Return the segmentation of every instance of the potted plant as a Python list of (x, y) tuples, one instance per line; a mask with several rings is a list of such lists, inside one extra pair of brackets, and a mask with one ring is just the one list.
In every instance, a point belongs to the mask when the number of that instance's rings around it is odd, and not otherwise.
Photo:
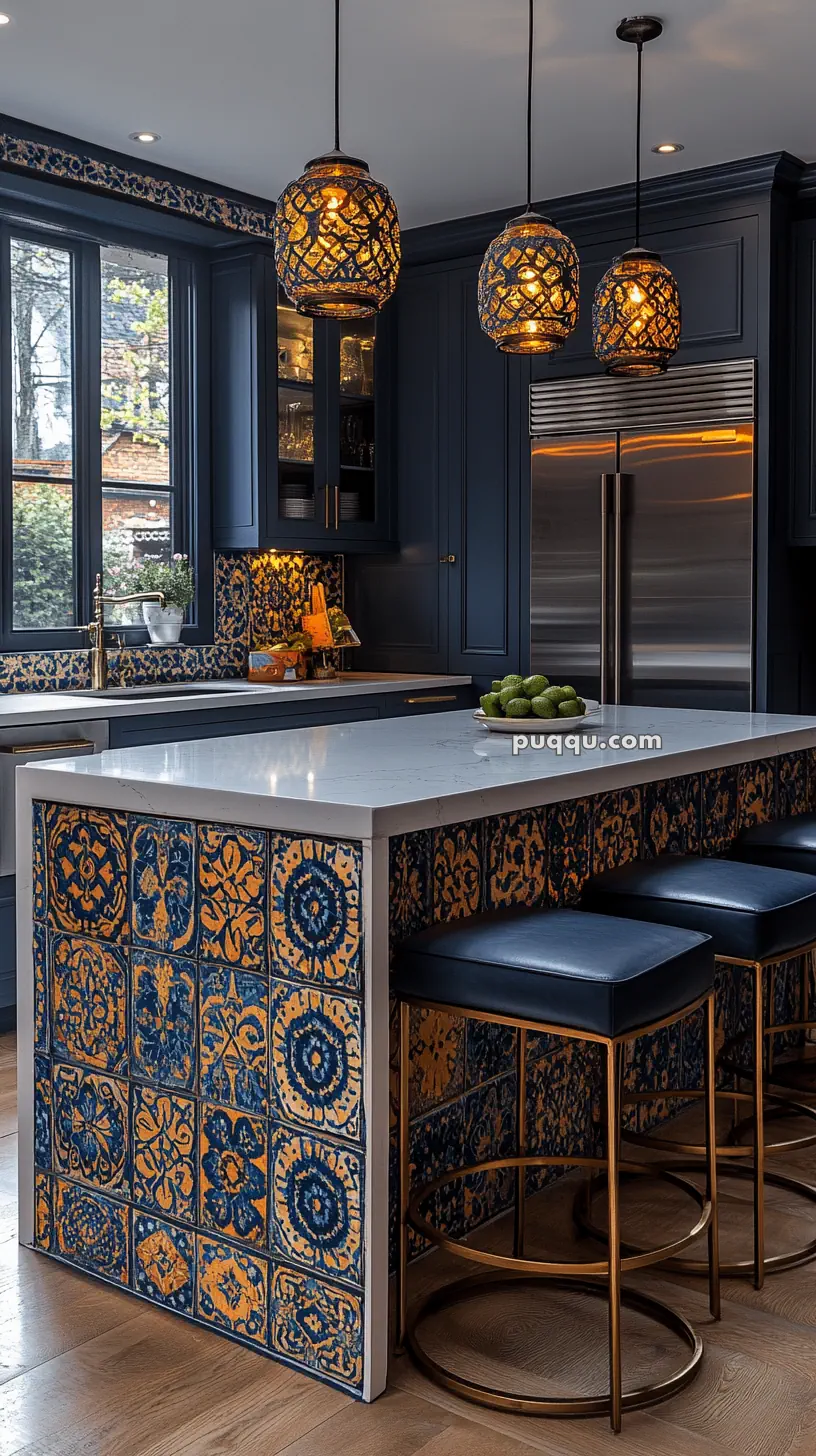
[(151, 642), (157, 644), (179, 642), (185, 611), (194, 599), (195, 581), (193, 568), (186, 553), (175, 553), (169, 563), (154, 558), (145, 558), (135, 573), (130, 588), (133, 592), (163, 592), (166, 606), (146, 602), (142, 604), (142, 611)]

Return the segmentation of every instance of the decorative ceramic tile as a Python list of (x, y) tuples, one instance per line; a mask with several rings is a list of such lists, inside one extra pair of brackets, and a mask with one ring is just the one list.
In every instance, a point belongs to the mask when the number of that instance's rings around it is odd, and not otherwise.
[(363, 1339), (364, 1325), (362, 1301), (355, 1293), (297, 1270), (278, 1265), (273, 1268), (270, 1295), (270, 1347), (274, 1352), (304, 1368), (357, 1389), (361, 1386), (363, 1375)]
[(35, 921), (44, 921), (46, 916), (47, 886), (45, 848), (44, 803), (35, 800), (32, 805), (32, 914)]
[(201, 959), (263, 971), (267, 966), (266, 921), (267, 836), (264, 831), (209, 825), (198, 825), (199, 955)]
[[(410, 1131), (411, 1186), (413, 1190), (428, 1183), (445, 1172), (461, 1166), (464, 1140), (464, 1102), (460, 1099), (412, 1123)], [(464, 1233), (464, 1192), (462, 1179), (455, 1179), (448, 1183), (421, 1206), (420, 1210), (434, 1227), (443, 1229), (455, 1237)], [(410, 1245), (413, 1255), (428, 1246), (419, 1236), (410, 1233)]]
[(486, 871), (485, 900), (487, 909), (510, 905), (538, 905), (546, 902), (547, 886), (546, 810), (531, 810), (489, 818), (486, 822)]
[(126, 668), (127, 686), (140, 686), (161, 682), (211, 681), (215, 679), (234, 679), (247, 675), (247, 648), (239, 642), (218, 645), (190, 646), (183, 644), (127, 648), (124, 658), (115, 650), (109, 653), (109, 680), (112, 685), (122, 685), (122, 670)]
[(591, 800), (583, 798), (549, 806), (546, 812), (546, 837), (549, 848), (548, 899), (551, 904), (562, 906), (574, 904), (578, 901), (582, 888), (591, 871)]
[[(515, 1114), (516, 1077), (511, 1074), (469, 1093), (464, 1100), (464, 1131), (463, 1164), (470, 1165), (487, 1160), (513, 1156), (516, 1149)], [(468, 1176), (464, 1181), (464, 1216), (466, 1230), (473, 1229), (511, 1205), (514, 1197), (514, 1175), (511, 1169)]]
[(411, 1116), (415, 1117), (435, 1106), (461, 1094), (464, 1089), (465, 1025), (464, 1019), (424, 1007), (411, 1007), (411, 1050), (409, 1091)]
[(134, 1084), (132, 1088), (133, 1110), (132, 1135), (132, 1196), (134, 1202), (174, 1218), (195, 1223), (196, 1211), (196, 1166), (195, 1103), (191, 1098), (159, 1091), (151, 1087)]
[(192, 1314), (195, 1276), (194, 1234), (166, 1221), (134, 1211), (132, 1240), (133, 1254), (133, 1287), (152, 1301), (181, 1313)]
[(270, 835), (271, 892), (270, 897), (270, 951), (273, 967), (283, 974), (353, 990), (359, 989), (361, 976), (361, 931), (360, 908), (362, 861), (359, 845), (316, 840), (305, 836)]
[(727, 852), (737, 833), (737, 767), (730, 766), (724, 768), (705, 771), (702, 775), (702, 817), (701, 850), (703, 855), (723, 855)]
[(133, 1075), (160, 1085), (192, 1090), (195, 1084), (196, 1070), (196, 970), (195, 962), (133, 947), (131, 955), (132, 995), (132, 1038), (131, 1061)]
[(390, 939), (392, 951), (395, 945), (431, 924), (433, 918), (432, 899), (432, 834), (428, 829), (391, 838), (389, 842), (390, 904)]
[(47, 1056), (35, 1055), (34, 1060), (34, 1160), (36, 1165), (43, 1170), (50, 1171), (52, 1167), (52, 1095), (51, 1062)]
[(269, 1270), (267, 1260), (220, 1241), (197, 1234), (197, 1276), (196, 1313), (200, 1318), (234, 1335), (265, 1346), (267, 1339), (267, 1310)]
[(250, 604), (251, 619), (250, 634), (252, 646), (264, 646), (293, 631), (300, 630), (305, 602), (310, 599), (312, 585), (324, 585), (328, 606), (343, 606), (343, 558), (339, 556), (311, 556), (296, 552), (265, 551), (252, 553), (247, 557), (251, 573)]
[(780, 819), (808, 812), (808, 794), (807, 751), (801, 751), (782, 755), (775, 759), (777, 795), (777, 814)]
[(466, 1031), (465, 1086), (470, 1090), (496, 1077), (513, 1071), (515, 1066), (516, 1034), (514, 1028), (500, 1024), (466, 1019)]
[[(597, 1045), (565, 1039), (558, 1049), (528, 1067), (527, 1108), (527, 1128), (528, 1150), (542, 1156), (592, 1152), (595, 1142), (595, 1129), (593, 1121), (593, 1091), (598, 1076), (599, 1052)], [(547, 1178), (533, 1181), (550, 1181), (551, 1171)]]
[[(700, 1007), (679, 1025), (681, 1065), (675, 1086), (680, 1082), (689, 1089), (700, 1089), (704, 1084), (705, 1046), (705, 1031), (704, 1008)], [(678, 1099), (672, 1102), (655, 1104), (644, 1103), (640, 1110), (640, 1126), (643, 1131), (647, 1131), (667, 1116), (677, 1112), (682, 1105)], [(663, 1078), (663, 1070), (658, 1059), (653, 1076)], [(665, 1058), (667, 1054), (665, 1048), (659, 1048), (658, 1054)], [(676, 1028), (668, 1028), (672, 1033)], [(672, 1057), (673, 1068), (675, 1063)]]
[(33, 926), (32, 945), (32, 952), (34, 983), (34, 1042), (36, 1050), (47, 1051), (50, 1045), (50, 1026), (47, 951), (47, 933), (44, 925), (35, 922)]
[(133, 817), (131, 832), (131, 863), (132, 933), (134, 942), (156, 950), (179, 953), (194, 953), (195, 923), (194, 825), (190, 822), (166, 819)]
[(247, 557), (239, 554), (229, 555), (216, 553), (214, 557), (215, 627), (216, 643), (239, 643), (249, 646), (250, 570)]
[(115, 942), (125, 939), (127, 931), (126, 816), (109, 811), (73, 806), (48, 805), (46, 812), (48, 894), (48, 919), (52, 928)]
[(356, 1152), (311, 1135), (295, 1133), (279, 1126), (272, 1134), (270, 1184), (271, 1191), (270, 1245), (284, 1256), (320, 1272), (358, 1283), (362, 1282), (362, 1215), (364, 1195), (363, 1161)]
[(816, 748), (806, 749), (807, 767), (808, 795), (808, 809), (811, 811), (816, 811)]
[(264, 1120), (201, 1102), (199, 1110), (199, 1152), (200, 1224), (231, 1237), (258, 1244), (265, 1242), (268, 1199), (268, 1126)]
[(775, 811), (775, 769), (774, 760), (766, 759), (738, 766), (738, 781), (737, 828), (741, 830), (774, 817)]
[(643, 791), (643, 854), (648, 858), (665, 854), (686, 855), (698, 855), (700, 851), (701, 788), (699, 774), (686, 777), (665, 780), (645, 785)]
[(637, 786), (614, 791), (596, 796), (592, 802), (593, 842), (592, 870), (594, 874), (617, 867), (639, 856), (641, 844), (641, 790)]
[(362, 1138), (362, 1042), (361, 1007), (357, 1001), (307, 986), (297, 986), (273, 980), (271, 984), (272, 1000), (271, 1053), (271, 1085), (278, 1112), (282, 1119), (357, 1141)]
[[(684, 1064), (683, 1039), (692, 1018), (686, 1018), (685, 1022), (678, 1022), (635, 1040), (631, 1066), (627, 1071), (627, 1090), (661, 1092), (684, 1085)], [(677, 1111), (679, 1104), (671, 1099), (658, 1097), (651, 1101), (641, 1103), (638, 1109), (638, 1123), (640, 1131), (647, 1131)], [(701, 1085), (698, 1079), (687, 1084), (693, 1087)]]
[(227, 1103), (244, 1110), (261, 1114), (268, 1110), (269, 1090), (269, 1057), (268, 1038), (269, 1000), (266, 979), (254, 974), (224, 967), (208, 967), (201, 965), (200, 970), (200, 1022), (199, 1047), (201, 1095), (214, 1102)]
[(435, 920), (448, 920), (477, 913), (481, 909), (482, 891), (482, 861), (481, 826), (477, 820), (464, 824), (449, 826), (433, 831), (433, 892)]
[(53, 1132), (55, 1167), (57, 1171), (126, 1197), (129, 1189), (128, 1083), (108, 1074), (88, 1072), (78, 1067), (55, 1064), (53, 1071)]
[(126, 952), (99, 942), (52, 932), (50, 939), (51, 987), (53, 1014), (53, 1048), (56, 1055), (102, 1070), (127, 1073), (127, 1022), (128, 978)]
[(24, 692), (69, 691), (90, 688), (89, 653), (85, 651), (10, 653), (0, 655), (0, 694)]
[(125, 1206), (84, 1187), (68, 1183), (57, 1177), (55, 1181), (53, 1249), (56, 1254), (92, 1272), (124, 1285), (128, 1283), (129, 1249), (128, 1210)]
[(46, 1174), (35, 1171), (34, 1186), (34, 1241), (37, 1248), (50, 1253), (52, 1247), (53, 1227), (53, 1180)]

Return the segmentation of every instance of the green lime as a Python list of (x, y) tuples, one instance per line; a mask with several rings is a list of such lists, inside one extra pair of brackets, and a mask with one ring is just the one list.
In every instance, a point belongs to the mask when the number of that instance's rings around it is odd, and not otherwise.
[(545, 696), (557, 706), (564, 700), (564, 689), (558, 686), (552, 686), (545, 689), (543, 696)]
[(521, 718), (527, 716), (531, 710), (531, 704), (529, 699), (525, 697), (515, 697), (505, 704), (505, 711), (508, 718)]
[(581, 716), (581, 710), (576, 699), (566, 699), (558, 705), (558, 712), (559, 716), (566, 718)]
[(501, 680), (493, 680), (491, 686), (491, 692), (498, 694), (501, 690), (503, 684)]
[(502, 680), (502, 687), (514, 686), (520, 689), (523, 681), (522, 676), (518, 674), (508, 674)]
[(508, 703), (521, 695), (520, 687), (514, 684), (503, 686), (499, 694), (501, 706), (506, 709)]
[(576, 700), (579, 706), (580, 711), (582, 714), (586, 714), (586, 702), (580, 696)]
[(556, 706), (551, 699), (542, 695), (533, 698), (531, 702), (531, 706), (533, 714), (542, 719), (551, 719), (557, 717), (558, 711)]
[(502, 711), (499, 694), (495, 692), (490, 692), (480, 697), (480, 705), (486, 716), (493, 717), (502, 717)]
[(528, 698), (533, 699), (544, 691), (549, 685), (549, 680), (543, 675), (533, 675), (524, 679), (522, 683), (522, 690)]
[(577, 692), (571, 685), (564, 685), (561, 689), (564, 699), (577, 699)]

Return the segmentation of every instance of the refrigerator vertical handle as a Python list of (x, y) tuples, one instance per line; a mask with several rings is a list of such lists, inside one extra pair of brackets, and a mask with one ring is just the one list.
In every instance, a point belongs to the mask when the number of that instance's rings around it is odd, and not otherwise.
[(613, 702), (620, 705), (622, 691), (623, 657), (623, 587), (624, 575), (623, 550), (624, 482), (628, 477), (617, 471), (613, 477), (613, 648)]
[(601, 539), (600, 562), (600, 699), (603, 704), (609, 701), (609, 526), (611, 476), (607, 473), (601, 473), (600, 478)]

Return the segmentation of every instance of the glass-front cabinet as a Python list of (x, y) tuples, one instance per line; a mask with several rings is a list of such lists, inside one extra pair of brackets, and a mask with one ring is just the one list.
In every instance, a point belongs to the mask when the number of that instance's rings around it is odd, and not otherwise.
[(299, 314), (278, 288), (272, 256), (248, 250), (213, 268), (213, 453), (215, 544), (220, 547), (285, 546), (307, 550), (382, 551), (394, 549), (386, 461), (382, 347), (384, 320), (313, 320)]

